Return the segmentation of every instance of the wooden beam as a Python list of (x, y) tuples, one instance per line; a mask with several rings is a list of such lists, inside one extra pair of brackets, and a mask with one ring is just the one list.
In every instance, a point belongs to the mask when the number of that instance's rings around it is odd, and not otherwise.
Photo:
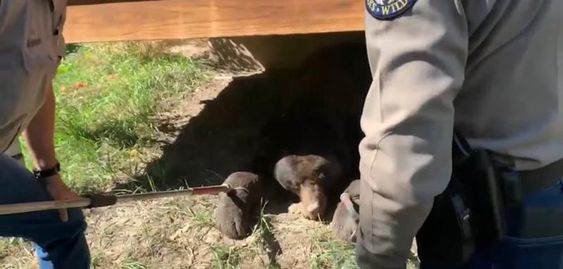
[(82, 5), (88, 5), (105, 4), (112, 3), (131, 2), (152, 1), (160, 1), (158, 0), (67, 0), (67, 6)]
[[(282, 1), (248, 0), (160, 0), (158, 1), (132, 1), (91, 5), (73, 5), (68, 7), (68, 16), (64, 34), (68, 43), (107, 41), (142, 40), (154, 40), (246, 36), (298, 34), (355, 31), (362, 31), (364, 24), (363, 1), (353, 0), (288, 0)], [(75, 2), (90, 2), (84, 0)]]

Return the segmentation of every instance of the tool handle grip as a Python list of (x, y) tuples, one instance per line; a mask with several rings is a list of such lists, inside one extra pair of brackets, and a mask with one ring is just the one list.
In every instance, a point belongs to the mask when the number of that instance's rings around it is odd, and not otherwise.
[(90, 205), (85, 208), (91, 208), (104, 207), (114, 205), (117, 203), (117, 196), (109, 194), (90, 194), (85, 196), (91, 200)]

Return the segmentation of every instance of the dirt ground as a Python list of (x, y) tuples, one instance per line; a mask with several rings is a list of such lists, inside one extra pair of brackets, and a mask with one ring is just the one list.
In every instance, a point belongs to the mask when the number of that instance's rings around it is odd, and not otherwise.
[[(342, 188), (358, 176), (356, 146), (360, 138), (359, 119), (363, 98), (369, 84), (369, 74), (362, 40), (322, 50), (310, 56), (299, 68), (285, 69), (265, 68), (252, 62), (243, 51), (244, 60), (237, 60), (238, 65), (227, 67), (220, 62), (230, 59), (211, 53), (208, 41), (169, 44), (173, 51), (208, 60), (210, 65), (217, 67), (209, 81), (170, 107), (170, 111), (159, 116), (163, 122), (155, 136), (161, 143), (160, 149), (145, 156), (146, 168), (136, 178), (136, 182), (126, 182), (115, 189), (132, 189), (135, 185), (163, 190), (214, 184), (219, 184), (231, 173), (237, 171), (251, 171), (262, 175), (266, 185), (265, 198), (267, 203), (253, 234), (245, 240), (235, 241), (224, 237), (214, 226), (213, 216), (217, 198), (213, 196), (204, 196), (133, 203), (86, 211), (89, 228), (87, 235), (91, 246), (94, 268), (351, 268), (355, 268), (353, 260), (353, 246), (334, 239), (326, 222), (306, 220), (288, 211), (288, 206), (297, 199), (281, 189), (271, 176), (273, 164), (283, 154), (308, 152), (333, 154), (338, 157), (347, 172), (342, 180)], [(1, 268), (32, 268), (33, 255), (28, 251), (0, 258), (1, 264), (21, 265)], [(412, 269), (417, 260), (413, 257)]]

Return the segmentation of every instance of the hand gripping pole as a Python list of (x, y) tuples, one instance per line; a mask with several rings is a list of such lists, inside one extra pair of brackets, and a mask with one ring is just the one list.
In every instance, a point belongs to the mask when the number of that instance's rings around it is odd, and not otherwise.
[(127, 202), (165, 198), (190, 195), (215, 195), (222, 192), (227, 192), (231, 189), (229, 185), (224, 184), (212, 186), (190, 188), (185, 190), (180, 190), (157, 192), (136, 194), (122, 195), (117, 196), (112, 194), (90, 194), (75, 200), (49, 201), (9, 204), (0, 205), (0, 215), (6, 215), (26, 213), (61, 209), (78, 208), (90, 208), (105, 207)]

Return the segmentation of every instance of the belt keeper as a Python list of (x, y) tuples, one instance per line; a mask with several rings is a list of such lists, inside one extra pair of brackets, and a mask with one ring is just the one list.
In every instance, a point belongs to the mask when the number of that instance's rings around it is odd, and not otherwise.
[(502, 173), (501, 177), (503, 182), (503, 186), (504, 198), (506, 206), (511, 207), (517, 207), (521, 205), (523, 197), (522, 188), (519, 176), (517, 172), (507, 171)]

